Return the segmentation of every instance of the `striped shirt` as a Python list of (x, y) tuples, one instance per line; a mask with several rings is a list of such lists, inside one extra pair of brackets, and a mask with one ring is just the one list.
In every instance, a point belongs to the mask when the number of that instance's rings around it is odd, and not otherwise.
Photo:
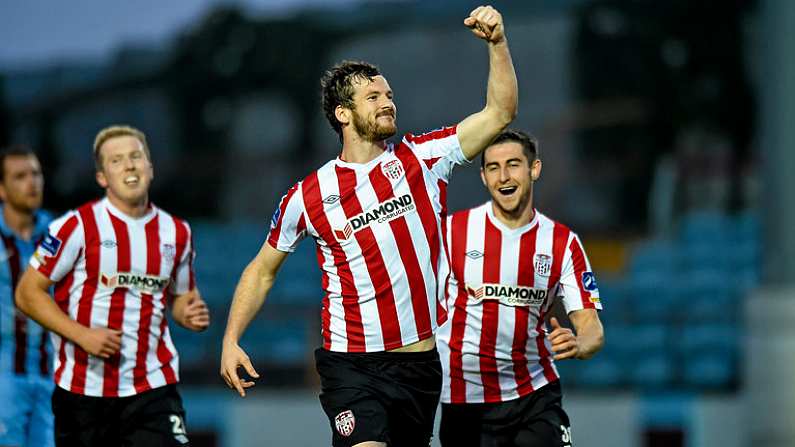
[(9, 229), (4, 220), (2, 206), (0, 206), (0, 236), (2, 240), (0, 247), (0, 373), (10, 373), (20, 375), (36, 375), (47, 376), (51, 373), (52, 361), (52, 350), (48, 334), (43, 328), (16, 308), (14, 295), (17, 284), (35, 250), (37, 244), (47, 233), (47, 227), (52, 217), (44, 211), (36, 211), (34, 218), (35, 224), (30, 240), (22, 239)]
[(268, 243), (279, 251), (292, 252), (304, 237), (311, 236), (316, 242), (317, 261), (322, 273), (323, 298), (321, 316), (323, 347), (328, 350), (342, 352), (374, 352), (395, 349), (429, 337), (446, 318), (443, 285), (449, 271), (443, 240), (446, 211), (447, 185), (454, 165), (468, 162), (461, 151), (455, 127), (447, 127), (418, 136), (407, 134), (398, 145), (389, 145), (383, 154), (364, 164), (347, 163), (338, 158), (330, 161), (291, 188), (283, 198), (272, 219)]
[(448, 239), (452, 268), (448, 289), (449, 321), (439, 331), (437, 339), (444, 372), (441, 400), (446, 403), (491, 403), (509, 400), (523, 396), (559, 378), (543, 323), (555, 297), (560, 297), (567, 312), (586, 308), (602, 309), (596, 282), (578, 236), (567, 228), (536, 211), (533, 220), (521, 228), (510, 229), (494, 217), (491, 201), (478, 207), (454, 213), (448, 220)]
[(106, 198), (69, 212), (52, 223), (48, 234), (30, 261), (31, 266), (55, 282), (54, 298), (59, 307), (73, 319), (86, 327), (105, 327), (122, 331), (122, 346), (117, 354), (107, 359), (92, 356), (74, 343), (55, 335), (53, 339), (56, 354), (54, 378), (57, 386), (74, 393), (90, 396), (115, 397), (129, 396), (178, 381), (178, 354), (170, 336), (165, 313), (168, 298), (188, 292), (194, 288), (192, 265), (194, 256), (189, 225), (154, 206), (141, 218), (133, 218), (119, 211)]

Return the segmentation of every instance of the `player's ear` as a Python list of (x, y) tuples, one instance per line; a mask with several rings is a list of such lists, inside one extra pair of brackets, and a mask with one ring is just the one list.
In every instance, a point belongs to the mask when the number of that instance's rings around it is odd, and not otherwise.
[(542, 163), (540, 159), (535, 159), (531, 164), (531, 178), (533, 182), (537, 181), (540, 177), (542, 167)]
[(335, 116), (338, 121), (342, 124), (349, 124), (351, 120), (351, 113), (350, 109), (346, 108), (341, 105), (337, 105), (335, 109)]
[(106, 178), (103, 172), (101, 171), (96, 171), (95, 176), (95, 178), (97, 182), (103, 189), (108, 187), (108, 183)]
[(482, 167), (480, 170), (480, 175), (483, 185), (487, 187), (488, 186), (485, 177), (484, 170)]

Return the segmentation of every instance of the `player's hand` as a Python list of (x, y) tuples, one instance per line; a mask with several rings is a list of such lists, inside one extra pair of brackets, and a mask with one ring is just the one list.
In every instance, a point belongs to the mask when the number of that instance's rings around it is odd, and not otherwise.
[(106, 359), (117, 353), (121, 347), (121, 339), (122, 333), (119, 329), (99, 328), (85, 328), (85, 331), (81, 334), (80, 339), (76, 341), (81, 348), (91, 355)]
[(254, 378), (259, 378), (259, 374), (256, 372), (247, 355), (238, 344), (225, 341), (223, 345), (221, 363), (221, 368), (220, 373), (229, 388), (237, 390), (241, 397), (246, 397), (245, 389), (252, 387), (256, 384), (252, 381), (247, 381), (239, 377), (238, 372), (238, 368), (243, 367), (248, 375)]
[(571, 329), (562, 327), (554, 316), (549, 321), (553, 331), (547, 334), (547, 339), (550, 341), (555, 360), (560, 360), (572, 358), (576, 358), (579, 352), (579, 346), (577, 338)]
[(490, 5), (485, 6), (480, 6), (474, 9), (464, 21), (464, 25), (471, 29), (472, 33), (479, 38), (483, 39), (490, 43), (500, 43), (505, 39), (503, 19), (500, 13)]
[(210, 323), (210, 315), (209, 310), (204, 300), (198, 296), (192, 296), (188, 301), (183, 310), (180, 323), (183, 327), (196, 332), (200, 332), (206, 329)]

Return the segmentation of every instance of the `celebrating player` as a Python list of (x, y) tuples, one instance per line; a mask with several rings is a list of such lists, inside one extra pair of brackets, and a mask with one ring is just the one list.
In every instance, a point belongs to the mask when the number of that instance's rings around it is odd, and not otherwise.
[[(209, 324), (209, 313), (195, 286), (192, 265), (194, 254), (189, 225), (150, 203), (148, 194), (154, 171), (144, 133), (127, 126), (111, 126), (100, 131), (95, 140), (96, 180), (107, 193), (103, 199), (83, 205), (54, 221), (21, 280), (17, 293), (17, 304), (25, 313), (56, 334), (55, 390), (52, 396), (56, 444), (60, 446), (118, 446), (122, 445), (183, 446), (189, 443), (184, 426), (184, 410), (176, 386), (178, 379), (178, 355), (169, 333), (165, 311), (169, 303), (175, 321), (194, 332), (204, 330)], [(47, 291), (54, 285), (54, 302)]]
[[(561, 389), (553, 360), (590, 358), (603, 346), (603, 329), (596, 310), (602, 308), (595, 279), (578, 236), (563, 225), (550, 219), (533, 208), (533, 184), (540, 177), (541, 165), (535, 139), (520, 131), (506, 130), (482, 154), (481, 177), (493, 200), (478, 207), (454, 213), (448, 220), (448, 245), (453, 269), (448, 289), (449, 321), (440, 329), (438, 339), (444, 374), (440, 439), (444, 446), (571, 446), (569, 419), (561, 405)], [(577, 335), (551, 317), (552, 332), (546, 333), (543, 322), (556, 297), (561, 297)]]
[(14, 295), (20, 275), (24, 270), (38, 243), (47, 233), (47, 227), (51, 219), (49, 214), (40, 210), (43, 197), (43, 177), (38, 158), (30, 149), (19, 146), (0, 151), (0, 198), (3, 202), (0, 218), (0, 233), (3, 243), (0, 247), (0, 257), (3, 261), (0, 270), (0, 401), (6, 404), (0, 404), (0, 446), (53, 446), (53, 420), (51, 406), (51, 396), (53, 389), (51, 374), (51, 346), (47, 332), (40, 326), (28, 318), (14, 306)]
[(242, 394), (255, 383), (239, 378), (237, 370), (242, 366), (253, 378), (259, 377), (238, 342), (244, 330), (263, 303), (282, 262), (307, 235), (316, 241), (324, 295), (321, 314), (323, 346), (316, 351), (316, 362), (322, 385), (321, 403), (333, 429), (333, 446), (428, 446), (441, 385), (441, 368), (433, 334), (446, 317), (443, 284), (449, 270), (444, 249), (442, 225), (446, 211), (446, 188), (453, 167), (474, 158), (516, 116), (517, 84), (500, 13), (491, 7), (478, 7), (463, 21), (473, 34), (487, 42), (490, 67), (485, 108), (455, 125), (418, 136), (407, 134), (396, 146), (385, 141), (396, 133), (396, 111), (391, 87), (375, 66), (359, 62), (344, 62), (330, 69), (321, 80), (324, 113), (343, 143), (341, 154), (291, 188), (282, 200), (274, 215), (268, 240), (243, 273), (234, 295), (223, 345), (221, 373), (227, 384)]

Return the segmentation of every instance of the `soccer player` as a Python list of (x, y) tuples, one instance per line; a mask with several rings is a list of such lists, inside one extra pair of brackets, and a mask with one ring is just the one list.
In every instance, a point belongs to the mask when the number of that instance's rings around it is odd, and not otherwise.
[[(501, 133), (482, 154), (481, 177), (491, 196), (491, 201), (475, 208), (457, 212), (448, 218), (447, 239), (452, 268), (448, 291), (449, 321), (440, 329), (438, 339), (444, 374), (440, 439), (444, 446), (571, 446), (571, 435), (568, 417), (561, 406), (561, 389), (554, 361), (573, 358), (588, 359), (603, 346), (603, 329), (596, 310), (602, 308), (595, 279), (578, 236), (565, 226), (550, 219), (533, 208), (533, 185), (542, 172), (536, 140), (521, 131), (508, 130)], [(560, 298), (577, 332), (562, 327), (554, 317), (549, 320), (553, 331), (545, 332), (545, 319), (556, 297)]]
[(332, 428), (334, 446), (428, 446), (441, 387), (441, 368), (435, 346), (434, 330), (446, 319), (443, 284), (449, 270), (442, 240), (448, 181), (453, 167), (474, 158), (516, 116), (517, 84), (500, 13), (491, 7), (477, 7), (463, 23), (488, 44), (490, 67), (485, 108), (455, 125), (418, 136), (406, 134), (398, 145), (385, 141), (396, 133), (396, 111), (389, 83), (372, 64), (346, 61), (330, 69), (321, 80), (324, 113), (343, 144), (341, 154), (290, 188), (273, 216), (270, 233), (259, 253), (244, 271), (235, 292), (223, 344), (221, 375), (242, 397), (253, 382), (239, 377), (237, 369), (242, 366), (253, 378), (259, 377), (238, 342), (246, 326), (260, 308), (282, 262), (304, 237), (315, 239), (324, 293), (321, 313), (323, 345), (315, 354), (322, 390), (320, 400)]
[[(202, 331), (209, 326), (209, 313), (195, 286), (192, 264), (194, 255), (189, 224), (152, 205), (148, 192), (154, 173), (145, 135), (137, 129), (126, 126), (111, 126), (100, 131), (93, 144), (97, 183), (107, 192), (104, 198), (84, 205), (55, 220), (50, 226), (49, 233), (39, 246), (20, 282), (16, 297), (18, 306), (27, 314), (54, 333), (56, 356), (54, 378), (56, 386), (52, 399), (55, 422), (55, 438), (57, 446), (184, 446), (189, 444), (184, 423), (185, 413), (176, 386), (178, 379), (178, 355), (170, 336), (166, 318), (166, 309), (170, 304), (173, 320), (192, 331)], [(54, 301), (47, 293), (54, 284)]]
[(14, 304), (14, 294), (18, 281), (38, 243), (47, 233), (47, 227), (51, 220), (50, 215), (40, 209), (43, 198), (43, 175), (37, 156), (28, 147), (14, 146), (0, 152), (0, 198), (3, 202), (0, 215), (0, 235), (2, 242), (0, 250), (0, 403), (0, 446), (24, 446), (37, 447), (53, 445), (53, 421), (50, 401), (53, 388), (51, 376), (51, 347), (45, 330), (18, 310)]

